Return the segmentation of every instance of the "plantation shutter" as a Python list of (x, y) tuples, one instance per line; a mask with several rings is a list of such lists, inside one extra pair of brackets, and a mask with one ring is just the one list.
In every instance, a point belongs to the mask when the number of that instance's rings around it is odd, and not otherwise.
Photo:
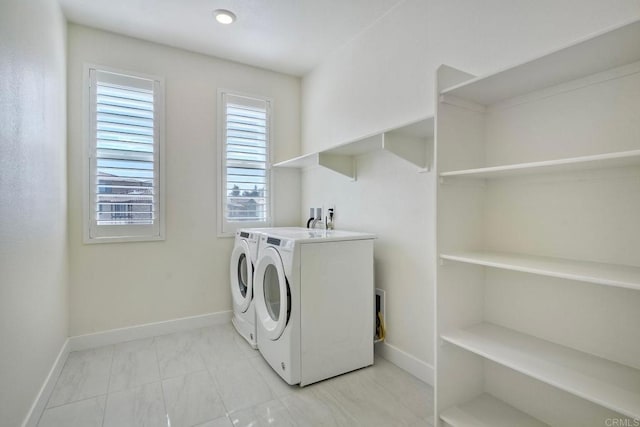
[(90, 171), (90, 216), (90, 237), (159, 236), (159, 130), (155, 107), (158, 81), (92, 69), (91, 73), (92, 127), (92, 155)]
[(224, 112), (224, 169), (223, 232), (229, 232), (238, 227), (263, 226), (269, 222), (270, 209), (269, 200), (269, 102), (264, 100), (228, 94), (223, 94)]

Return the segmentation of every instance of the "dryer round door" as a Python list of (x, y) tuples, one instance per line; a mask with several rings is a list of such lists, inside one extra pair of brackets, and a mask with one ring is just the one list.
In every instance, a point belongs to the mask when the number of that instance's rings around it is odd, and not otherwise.
[(241, 240), (239, 245), (236, 245), (232, 253), (230, 264), (230, 278), (232, 298), (234, 304), (241, 312), (245, 312), (248, 308), (252, 299), (253, 293), (253, 268), (249, 246), (245, 240)]
[(261, 254), (256, 266), (255, 277), (255, 307), (258, 320), (265, 330), (265, 335), (272, 340), (277, 340), (282, 334), (287, 324), (291, 308), (290, 306), (291, 302), (290, 292), (284, 271), (284, 267), (280, 256), (275, 249), (268, 247)]

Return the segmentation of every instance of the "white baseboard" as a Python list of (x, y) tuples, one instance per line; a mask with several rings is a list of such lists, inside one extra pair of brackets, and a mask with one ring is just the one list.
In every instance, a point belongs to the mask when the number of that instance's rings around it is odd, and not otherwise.
[(375, 345), (375, 350), (376, 354), (399, 367), (419, 379), (433, 386), (434, 382), (434, 367), (405, 352), (394, 346), (385, 342), (380, 342)]
[(159, 335), (163, 335), (193, 329), (231, 322), (232, 310), (213, 313), (176, 319), (127, 327), (71, 337), (69, 338), (70, 344), (70, 351), (75, 351), (93, 348), (139, 339), (148, 338)]
[(66, 362), (70, 350), (69, 339), (66, 339), (62, 346), (60, 351), (39, 392), (22, 424), (22, 427), (35, 427), (39, 421), (59, 376)]

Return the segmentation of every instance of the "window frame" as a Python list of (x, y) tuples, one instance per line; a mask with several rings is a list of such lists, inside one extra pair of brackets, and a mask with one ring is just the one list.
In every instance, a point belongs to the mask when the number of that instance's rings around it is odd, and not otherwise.
[[(85, 63), (83, 69), (83, 137), (83, 240), (84, 244), (160, 241), (165, 240), (165, 214), (166, 210), (165, 181), (165, 82), (163, 77), (134, 71), (89, 63)], [(154, 173), (157, 177), (156, 183), (157, 211), (158, 218), (157, 225), (96, 225), (94, 230), (101, 230), (98, 234), (93, 233), (92, 222), (95, 218), (94, 190), (95, 186), (92, 173), (96, 166), (96, 105), (95, 92), (92, 88), (92, 70), (124, 75), (130, 77), (152, 80), (154, 88), (154, 152), (156, 156), (154, 160)]]
[[(224, 88), (218, 88), (217, 93), (217, 122), (218, 130), (217, 135), (218, 177), (217, 214), (217, 237), (235, 237), (236, 230), (241, 228), (262, 227), (270, 227), (273, 221), (273, 176), (272, 171), (273, 145), (273, 98)], [(267, 106), (267, 141), (265, 174), (267, 179), (267, 217), (266, 221), (255, 222), (241, 221), (233, 223), (225, 221), (226, 185), (226, 104), (225, 99), (226, 95), (248, 98), (265, 102)]]

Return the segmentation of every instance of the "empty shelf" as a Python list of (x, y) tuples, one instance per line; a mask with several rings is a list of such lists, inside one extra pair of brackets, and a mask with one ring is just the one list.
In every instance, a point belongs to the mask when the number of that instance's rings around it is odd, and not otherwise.
[(456, 252), (447, 254), (441, 254), (442, 259), (528, 273), (611, 286), (640, 290), (640, 268), (629, 266), (591, 262), (578, 261), (566, 259), (507, 253), (487, 252)]
[(483, 393), (471, 401), (445, 410), (440, 416), (441, 419), (453, 427), (547, 427), (549, 426), (492, 396), (486, 393)]
[(306, 168), (312, 166), (321, 166), (355, 180), (356, 172), (354, 157), (364, 154), (382, 150), (387, 151), (425, 171), (429, 170), (430, 152), (430, 145), (429, 140), (433, 138), (433, 117), (429, 117), (419, 121), (407, 124), (379, 133), (342, 144), (317, 152), (308, 154), (273, 164), (273, 167), (296, 168)]
[(304, 155), (280, 162), (273, 165), (274, 167), (297, 168), (303, 168), (318, 165), (319, 158), (318, 153), (309, 153), (311, 154)]
[(553, 86), (568, 81), (580, 78), (640, 60), (640, 21), (636, 21), (605, 32), (525, 63), (484, 77), (479, 77), (444, 90), (440, 93), (451, 95), (481, 104), (488, 105), (510, 98)]
[(640, 418), (640, 370), (575, 350), (489, 323), (481, 323), (466, 329), (460, 329), (442, 334), (441, 338), (446, 341), (514, 370), (631, 418)]
[(302, 169), (313, 166), (321, 166), (331, 170), (352, 179), (355, 179), (355, 168), (352, 156), (330, 154), (325, 152), (320, 152), (318, 153), (313, 153), (301, 156), (285, 161), (274, 164), (273, 167), (296, 168)]
[(633, 151), (618, 152), (562, 159), (506, 165), (473, 169), (460, 170), (440, 173), (440, 177), (465, 177), (482, 179), (487, 178), (497, 178), (520, 175), (543, 173), (566, 172), (582, 170), (611, 168), (629, 166), (636, 166), (640, 165), (640, 150), (631, 150)]

